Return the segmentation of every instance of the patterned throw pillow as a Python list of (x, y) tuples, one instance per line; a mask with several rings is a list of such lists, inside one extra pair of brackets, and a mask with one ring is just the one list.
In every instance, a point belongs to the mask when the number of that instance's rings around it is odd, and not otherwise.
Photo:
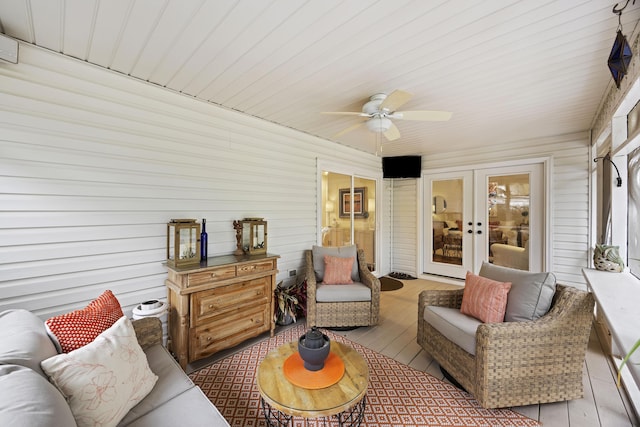
[(507, 302), (507, 297), (512, 284), (509, 282), (499, 282), (472, 274), (471, 272), (467, 272), (460, 311), (464, 314), (471, 316), (485, 323), (502, 323), (504, 320)]
[(351, 277), (351, 273), (354, 260), (354, 257), (344, 258), (325, 255), (324, 257), (325, 267), (323, 283), (327, 285), (338, 284), (348, 284), (353, 283)]
[(140, 402), (153, 388), (159, 378), (150, 370), (146, 356), (139, 344), (131, 321), (123, 315), (116, 323), (99, 335), (95, 340), (83, 347), (68, 353), (54, 356), (41, 362), (41, 366), (52, 382), (66, 397), (78, 427), (92, 426), (113, 427), (117, 425), (133, 406)]
[(54, 335), (60, 346), (62, 352), (67, 353), (90, 343), (101, 333), (113, 325), (119, 319), (124, 315), (119, 302), (110, 290), (106, 290), (103, 294), (83, 309), (64, 314), (48, 319), (45, 323), (50, 333)]

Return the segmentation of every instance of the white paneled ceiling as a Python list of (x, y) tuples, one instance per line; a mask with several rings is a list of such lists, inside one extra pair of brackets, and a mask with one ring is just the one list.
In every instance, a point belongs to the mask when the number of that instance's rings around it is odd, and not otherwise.
[[(357, 117), (320, 115), (324, 111), (358, 111), (372, 94), (402, 89), (415, 95), (402, 109), (453, 111), (450, 122), (395, 121), (402, 136), (394, 142), (384, 142), (382, 155), (428, 154), (589, 130), (601, 100), (613, 81), (606, 65), (619, 20), (612, 12), (614, 2), (603, 0), (379, 0), (31, 0), (0, 0), (0, 31), (9, 36), (244, 113), (373, 153), (378, 149), (379, 134), (372, 134), (363, 127), (336, 138), (337, 133), (361, 120)], [(629, 3), (622, 16), (623, 31), (631, 41), (640, 17), (640, 4)]]

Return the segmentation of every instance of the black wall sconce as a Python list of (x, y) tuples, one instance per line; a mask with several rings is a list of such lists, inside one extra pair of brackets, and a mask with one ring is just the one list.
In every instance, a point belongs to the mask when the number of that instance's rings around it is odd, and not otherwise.
[(601, 159), (609, 161), (612, 164), (616, 171), (617, 175), (616, 181), (617, 183), (616, 187), (621, 187), (622, 185), (622, 180), (618, 169), (614, 162), (613, 162), (610, 157), (608, 153), (606, 156), (598, 157), (594, 158), (593, 161), (596, 162)]
[[(632, 50), (628, 43), (626, 38), (622, 32), (621, 16), (623, 11), (627, 6), (630, 0), (627, 0), (624, 6), (620, 8), (618, 8), (619, 3), (614, 6), (612, 12), (618, 15), (619, 25), (618, 23), (617, 34), (607, 63), (617, 88), (620, 88), (620, 82), (627, 73), (628, 67), (631, 61), (632, 55)], [(635, 4), (635, 0), (633, 0), (631, 4)]]

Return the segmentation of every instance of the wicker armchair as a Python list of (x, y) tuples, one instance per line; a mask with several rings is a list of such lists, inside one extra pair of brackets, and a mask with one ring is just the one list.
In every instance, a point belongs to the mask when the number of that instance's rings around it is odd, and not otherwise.
[(582, 372), (593, 316), (594, 300), (592, 294), (572, 287), (558, 285), (549, 313), (534, 321), (481, 324), (476, 330), (476, 356), (472, 355), (453, 343), (423, 319), (425, 305), (459, 308), (462, 301), (463, 290), (424, 290), (419, 297), (417, 343), (429, 354), (461, 385), (476, 398), (484, 408), (494, 408), (518, 406), (583, 398)]
[(357, 250), (358, 269), (361, 283), (371, 289), (371, 301), (320, 302), (316, 301), (317, 279), (314, 271), (312, 250), (305, 250), (305, 257), (306, 262), (305, 273), (307, 287), (307, 306), (306, 321), (308, 327), (316, 326), (321, 327), (345, 327), (374, 325), (378, 323), (380, 292), (380, 281), (367, 269), (364, 250)]

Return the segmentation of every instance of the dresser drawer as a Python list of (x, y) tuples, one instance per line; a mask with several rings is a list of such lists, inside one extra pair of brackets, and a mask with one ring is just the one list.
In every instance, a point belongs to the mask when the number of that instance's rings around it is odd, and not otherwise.
[(189, 360), (196, 360), (206, 357), (219, 351), (236, 345), (250, 338), (257, 336), (263, 332), (270, 329), (270, 315), (268, 309), (263, 306), (255, 306), (255, 307), (220, 318), (191, 330)]
[(248, 306), (270, 305), (271, 292), (270, 291), (270, 278), (257, 278), (259, 279), (248, 280), (233, 284), (195, 293), (192, 298), (191, 317), (192, 326), (200, 325), (212, 318), (227, 315), (234, 311), (242, 312)]
[(236, 270), (235, 266), (231, 265), (232, 266), (225, 266), (217, 268), (212, 268), (202, 272), (192, 273), (189, 274), (189, 281), (188, 286), (192, 287), (195, 286), (209, 283), (209, 282), (222, 280), (232, 278), (236, 276)]
[(239, 265), (237, 268), (237, 275), (239, 276), (252, 274), (267, 271), (274, 269), (273, 261), (269, 260), (270, 261), (264, 261), (247, 264)]

